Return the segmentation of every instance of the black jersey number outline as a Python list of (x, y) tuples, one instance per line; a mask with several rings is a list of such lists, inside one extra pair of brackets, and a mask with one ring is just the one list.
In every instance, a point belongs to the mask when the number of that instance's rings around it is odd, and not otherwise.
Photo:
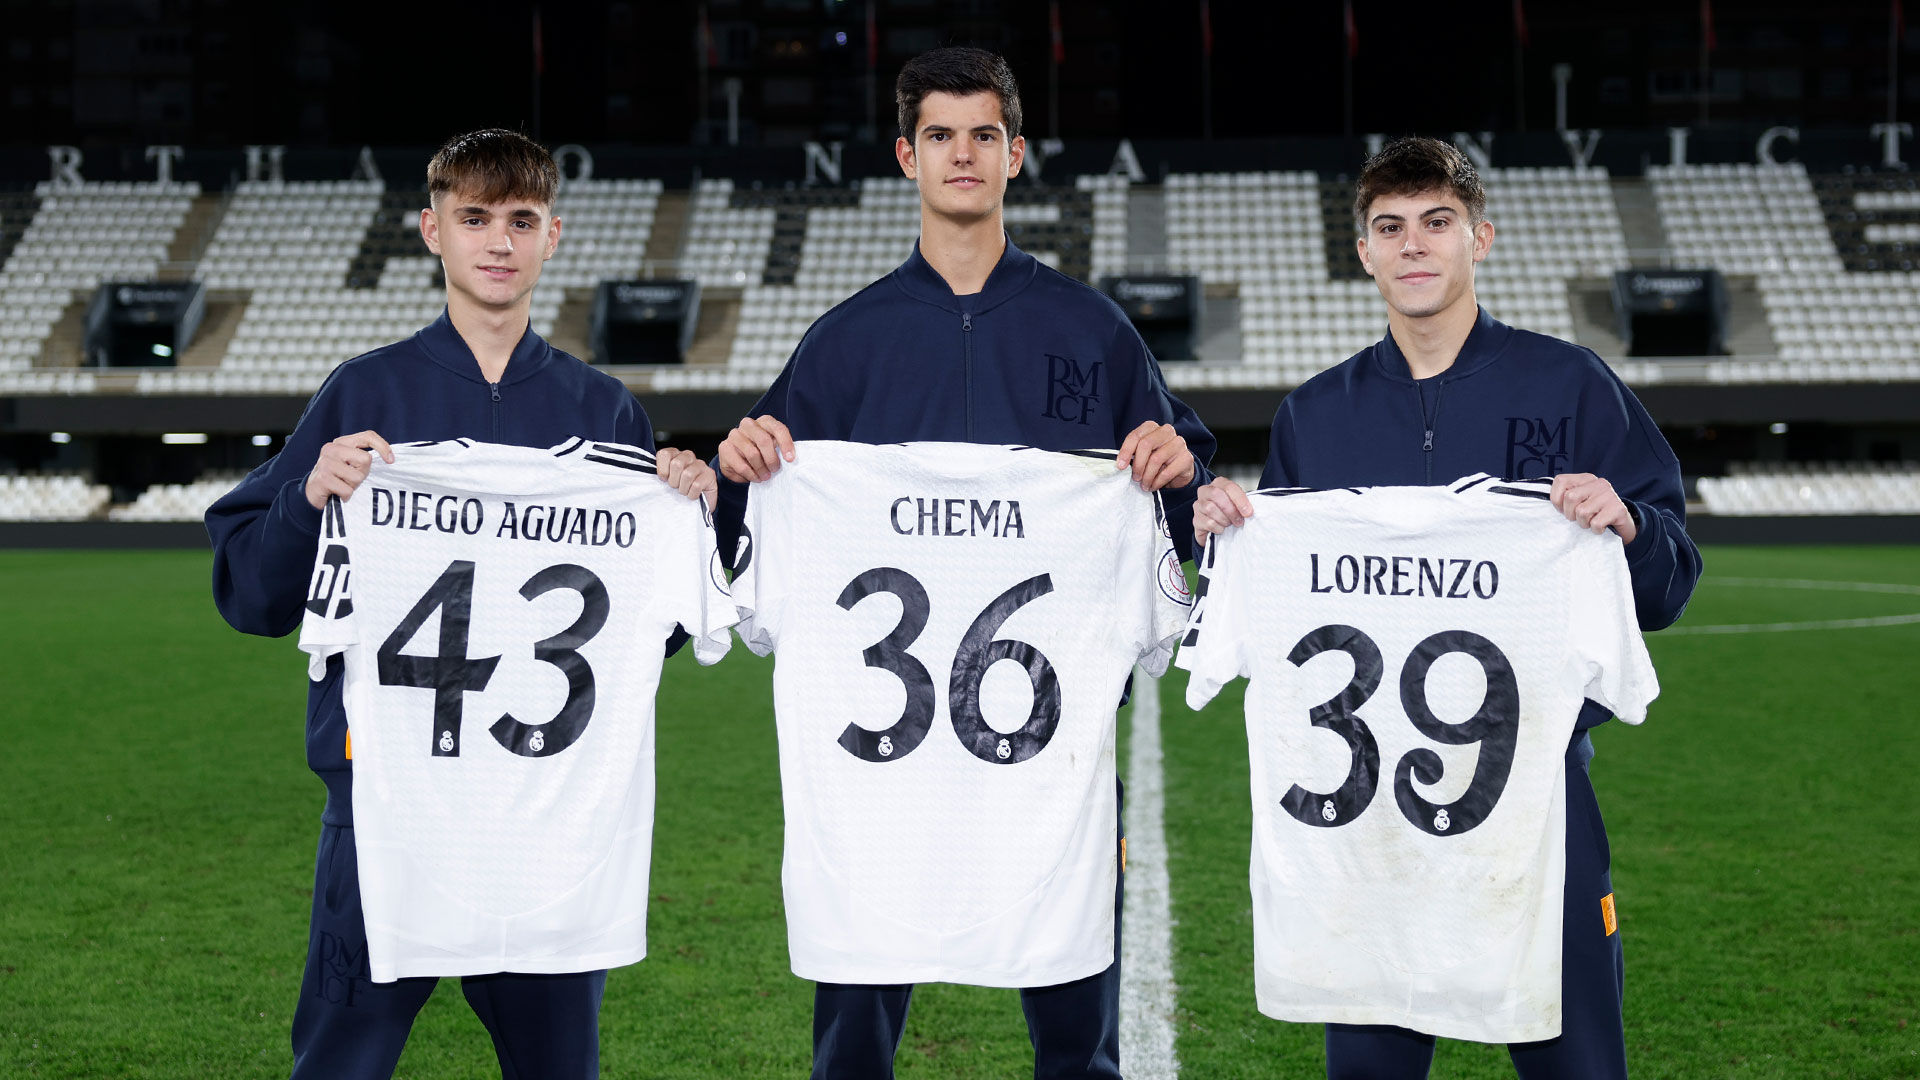
[[(1404, 711), (1416, 729), (1432, 740), (1449, 745), (1480, 744), (1473, 780), (1457, 800), (1444, 804), (1433, 803), (1414, 791), (1412, 780), (1434, 785), (1445, 775), (1441, 757), (1431, 749), (1415, 748), (1401, 757), (1394, 769), (1395, 800), (1404, 818), (1431, 836), (1461, 835), (1483, 823), (1497, 804), (1509, 777), (1516, 747), (1520, 706), (1517, 679), (1510, 661), (1492, 640), (1468, 631), (1456, 630), (1432, 634), (1412, 649), (1400, 672), (1400, 693)], [(1332, 624), (1308, 632), (1291, 650), (1287, 659), (1298, 667), (1326, 651), (1346, 651), (1354, 660), (1354, 674), (1339, 694), (1309, 711), (1309, 723), (1341, 736), (1352, 755), (1347, 778), (1334, 792), (1311, 792), (1295, 783), (1280, 801), (1293, 818), (1314, 827), (1338, 827), (1355, 819), (1367, 808), (1376, 792), (1380, 768), (1377, 740), (1357, 712), (1378, 688), (1385, 668), (1377, 645), (1364, 632), (1348, 625)], [(1473, 716), (1458, 724), (1445, 723), (1433, 713), (1425, 689), (1432, 664), (1448, 653), (1463, 653), (1481, 664), (1487, 682), (1485, 696)]]
[[(455, 559), (422, 595), (375, 652), (380, 684), (430, 689), (435, 692), (431, 756), (459, 757), (465, 693), (484, 691), (502, 657), (468, 658), (475, 562)], [(518, 591), (529, 601), (556, 589), (572, 589), (582, 596), (582, 612), (569, 627), (534, 644), (534, 659), (556, 666), (568, 678), (568, 695), (554, 718), (541, 724), (525, 724), (506, 713), (488, 729), (506, 750), (524, 757), (552, 756), (574, 744), (591, 721), (596, 695), (592, 668), (577, 650), (604, 627), (611, 605), (603, 582), (587, 568), (574, 564), (556, 564), (534, 574)], [(409, 654), (401, 651), (436, 609), (441, 612), (437, 649), (434, 655)]]
[[(1020, 582), (997, 597), (972, 621), (956, 653), (949, 680), (950, 720), (959, 740), (974, 756), (990, 764), (1015, 764), (1030, 759), (1046, 747), (1057, 728), (1061, 710), (1059, 682), (1051, 662), (1032, 644), (992, 636), (1017, 609), (1053, 591), (1050, 574), (1041, 574)], [(925, 665), (907, 651), (926, 626), (932, 605), (924, 586), (906, 570), (881, 566), (858, 574), (844, 589), (835, 603), (849, 611), (867, 596), (886, 591), (902, 601), (901, 619), (887, 635), (861, 653), (866, 666), (894, 673), (907, 691), (901, 718), (886, 729), (871, 730), (849, 722), (836, 741), (856, 757), (876, 763), (900, 760), (919, 746), (930, 729), (935, 707), (934, 682)], [(979, 690), (989, 668), (1003, 659), (1021, 664), (1033, 686), (1033, 703), (1026, 722), (1016, 731), (1002, 733), (988, 725), (979, 707)]]

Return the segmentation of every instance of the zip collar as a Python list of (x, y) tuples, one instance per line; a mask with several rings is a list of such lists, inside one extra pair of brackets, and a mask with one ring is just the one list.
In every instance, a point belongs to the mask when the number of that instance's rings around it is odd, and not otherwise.
[[(1468, 376), (1486, 367), (1500, 358), (1513, 336), (1513, 328), (1492, 318), (1484, 307), (1479, 307), (1476, 321), (1461, 347), (1453, 364), (1432, 379), (1444, 382)], [(1374, 365), (1380, 374), (1393, 380), (1405, 383), (1415, 383), (1409, 363), (1389, 331), (1373, 348)]]
[(459, 377), (483, 385), (512, 385), (535, 375), (553, 359), (553, 351), (547, 342), (532, 330), (530, 323), (513, 350), (503, 375), (498, 384), (488, 384), (471, 349), (453, 326), (448, 311), (444, 309), (434, 322), (416, 333), (414, 339), (433, 362)]
[(1003, 253), (980, 292), (963, 298), (954, 294), (946, 281), (923, 257), (918, 239), (909, 258), (888, 276), (910, 297), (952, 313), (976, 315), (989, 311), (1019, 294), (1035, 277), (1039, 264), (1037, 260), (1020, 249), (1008, 237)]

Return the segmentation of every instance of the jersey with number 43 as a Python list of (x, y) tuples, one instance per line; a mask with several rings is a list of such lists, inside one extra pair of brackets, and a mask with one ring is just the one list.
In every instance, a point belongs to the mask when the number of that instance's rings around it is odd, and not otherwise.
[(1187, 701), (1199, 709), (1235, 676), (1250, 675), (1244, 708), (1251, 758), (1256, 993), (1260, 1011), (1283, 1020), (1395, 1025), (1442, 1036), (1492, 1042), (1529, 1042), (1559, 1035), (1566, 750), (1584, 699), (1595, 699), (1628, 723), (1640, 723), (1659, 687), (1638, 630), (1621, 541), (1575, 526), (1549, 504), (1547, 481), (1507, 483), (1478, 475), (1448, 486), (1256, 492), (1248, 523), (1214, 538), (1204, 557), (1198, 603), (1177, 663), (1192, 672)]
[(1109, 451), (1077, 453), (946, 443), (882, 446), (807, 440), (770, 482), (753, 485), (745, 517), (751, 544), (733, 581), (743, 640), (757, 653), (777, 652), (774, 687), (786, 820), (784, 884), (792, 968), (802, 978), (845, 983), (953, 982), (997, 986), (1043, 986), (1096, 974), (1113, 962), (1116, 815), (1115, 710), (1135, 662), (1159, 674), (1185, 621), (1188, 587), (1153, 496), (1141, 490)]
[(575, 440), (549, 450), (458, 441), (395, 446), (392, 466), (375, 459), (369, 476), (344, 503), (334, 499), (326, 510), (300, 642), (316, 680), (340, 653), (354, 777), (353, 807), (371, 976), (380, 983), (407, 976), (579, 972), (643, 959), (654, 796), (654, 703), (666, 640), (678, 623), (692, 635), (697, 659), (710, 665), (726, 653), (733, 616), (704, 508), (658, 480), (651, 454), (634, 447)]

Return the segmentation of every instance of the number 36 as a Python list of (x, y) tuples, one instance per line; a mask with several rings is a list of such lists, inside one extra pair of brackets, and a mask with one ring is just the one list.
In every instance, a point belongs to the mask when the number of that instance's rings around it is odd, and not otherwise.
[[(1050, 661), (1035, 647), (1022, 641), (992, 638), (994, 633), (1017, 609), (1053, 590), (1049, 573), (1023, 580), (998, 596), (973, 620), (957, 649), (949, 682), (949, 712), (954, 731), (971, 754), (990, 764), (1016, 764), (1037, 755), (1047, 745), (1058, 725), (1061, 707), (1059, 682)], [(900, 760), (917, 748), (929, 732), (935, 710), (934, 682), (926, 667), (906, 650), (924, 630), (932, 607), (924, 586), (908, 572), (890, 566), (866, 570), (847, 584), (836, 603), (848, 611), (872, 594), (884, 592), (896, 596), (902, 604), (901, 618), (890, 633), (862, 652), (866, 666), (886, 670), (899, 678), (908, 693), (901, 717), (887, 729), (874, 731), (849, 723), (838, 738), (839, 744), (857, 757), (876, 763)], [(987, 723), (980, 709), (979, 690), (989, 666), (1003, 659), (1023, 665), (1034, 688), (1029, 717), (1020, 729), (1002, 734)]]

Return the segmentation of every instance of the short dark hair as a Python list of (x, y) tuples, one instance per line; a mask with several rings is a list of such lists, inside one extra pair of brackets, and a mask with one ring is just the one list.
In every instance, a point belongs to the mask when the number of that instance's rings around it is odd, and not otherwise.
[(1374, 200), (1385, 195), (1408, 195), (1431, 190), (1450, 190), (1462, 200), (1471, 227), (1485, 220), (1486, 196), (1477, 171), (1461, 151), (1451, 143), (1425, 136), (1407, 136), (1389, 142), (1367, 160), (1358, 177), (1354, 209), (1356, 224), (1361, 236), (1367, 233), (1367, 213)]
[(921, 103), (929, 93), (943, 92), (961, 97), (989, 91), (998, 96), (1008, 139), (1021, 134), (1022, 113), (1018, 87), (1007, 60), (996, 54), (976, 47), (952, 46), (929, 51), (912, 58), (902, 69), (896, 81), (895, 93), (900, 133), (909, 143), (914, 142)]
[(436, 200), (445, 193), (456, 192), (490, 204), (519, 199), (551, 207), (557, 194), (559, 179), (558, 168), (548, 150), (520, 133), (493, 127), (450, 138), (429, 161), (427, 175), (430, 199)]

